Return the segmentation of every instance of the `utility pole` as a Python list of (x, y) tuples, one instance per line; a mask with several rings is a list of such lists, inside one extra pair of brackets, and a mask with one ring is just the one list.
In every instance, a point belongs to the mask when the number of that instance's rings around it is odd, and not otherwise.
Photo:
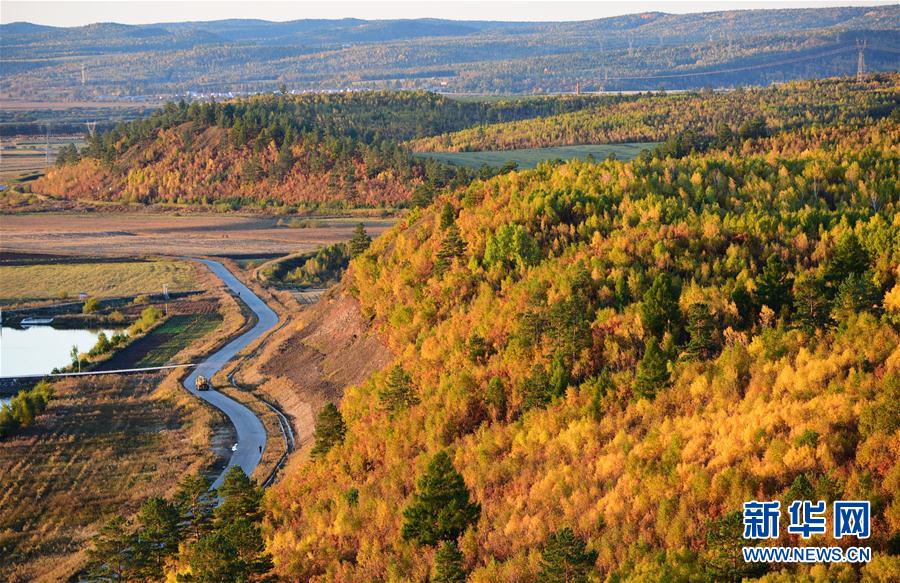
[(868, 43), (865, 39), (861, 44), (858, 40), (857, 43), (858, 52), (857, 75), (857, 83), (861, 83), (864, 81), (865, 71), (865, 67), (864, 52)]
[(45, 159), (45, 163), (48, 168), (50, 164), (50, 125), (48, 122), (46, 125), (46, 138)]
[(169, 297), (168, 288), (167, 284), (163, 284), (163, 292), (165, 303), (165, 315), (168, 316), (168, 303)]

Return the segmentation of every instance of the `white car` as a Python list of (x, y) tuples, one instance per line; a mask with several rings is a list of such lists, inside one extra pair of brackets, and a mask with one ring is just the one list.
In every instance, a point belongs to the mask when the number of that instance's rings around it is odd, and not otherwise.
[(231, 447), (232, 452), (236, 452), (238, 447), (238, 444), (236, 443)]

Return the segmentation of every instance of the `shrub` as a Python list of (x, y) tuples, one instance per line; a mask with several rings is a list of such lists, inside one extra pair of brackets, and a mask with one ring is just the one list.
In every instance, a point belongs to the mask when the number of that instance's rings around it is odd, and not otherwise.
[(99, 301), (95, 298), (92, 297), (87, 299), (84, 303), (82, 310), (83, 314), (88, 314), (93, 313), (99, 310), (101, 306)]

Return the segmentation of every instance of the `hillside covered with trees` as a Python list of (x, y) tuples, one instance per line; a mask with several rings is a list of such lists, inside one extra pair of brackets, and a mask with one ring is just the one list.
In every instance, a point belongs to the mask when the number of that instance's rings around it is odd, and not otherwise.
[(395, 207), (411, 203), (417, 191), (426, 204), (434, 190), (450, 183), (465, 184), (472, 178), (465, 171), (443, 166), (434, 161), (416, 159), (398, 142), (480, 124), (573, 111), (593, 104), (618, 102), (629, 98), (580, 96), (514, 99), (494, 101), (461, 101), (423, 92), (364, 92), (347, 94), (265, 95), (225, 102), (171, 103), (151, 116), (117, 125), (110, 130), (89, 135), (84, 149), (64, 148), (57, 158), (57, 167), (32, 185), (32, 191), (61, 198), (152, 203), (223, 204), (234, 208), (248, 204), (303, 207)]
[(195, 93), (242, 94), (277, 90), (282, 83), (297, 91), (393, 89), (438, 89), (454, 93), (531, 94), (602, 90), (613, 91), (725, 87), (854, 74), (857, 66), (857, 43), (867, 42), (865, 59), (869, 72), (897, 70), (899, 8), (891, 6), (719, 11), (689, 14), (650, 12), (574, 22), (503, 22), (424, 19), (367, 21), (356, 19), (271, 22), (256, 20), (230, 20), (127, 25), (106, 22), (67, 29), (16, 22), (0, 26), (1, 96), (14, 99), (98, 99), (166, 96), (175, 97)]
[[(679, 156), (658, 152), (627, 162), (544, 164), (529, 172), (511, 172), (442, 194), (431, 206), (414, 210), (352, 262), (342, 284), (396, 355), (396, 363), (346, 392), (338, 408), (326, 407), (319, 419), (314, 462), (297, 466), (267, 494), (265, 535), (276, 575), (288, 580), (358, 581), (409, 580), (499, 582), (611, 580), (615, 581), (790, 580), (806, 572), (815, 581), (896, 580), (900, 573), (897, 542), (900, 531), (900, 411), (900, 194), (897, 189), (900, 129), (896, 116), (841, 127), (812, 124), (786, 132), (731, 141), (723, 147)], [(740, 560), (742, 503), (750, 500), (872, 500), (874, 561), (863, 567), (837, 564), (766, 569)], [(782, 530), (781, 544), (807, 544)]]
[(493, 124), (484, 124), (455, 132), (411, 141), (410, 148), (422, 152), (502, 150), (585, 144), (632, 142), (660, 142), (689, 133), (697, 140), (697, 147), (714, 140), (719, 147), (730, 142), (814, 124), (836, 124), (857, 126), (872, 118), (877, 119), (888, 115), (898, 104), (900, 97), (900, 75), (886, 74), (869, 78), (863, 85), (850, 78), (799, 81), (762, 88), (748, 88), (725, 92), (702, 91), (679, 94), (650, 94), (612, 104), (607, 103), (564, 114)]
[(501, 150), (580, 144), (627, 142), (665, 142), (661, 154), (682, 155), (690, 152), (739, 145), (745, 140), (808, 126), (855, 127), (887, 116), (897, 107), (899, 75), (874, 76), (861, 85), (847, 78), (797, 82), (768, 88), (680, 94), (533, 97), (496, 100), (460, 100), (425, 92), (374, 92), (301, 95), (265, 95), (222, 102), (171, 103), (154, 114), (89, 136), (85, 148), (65, 147), (57, 157), (57, 167), (31, 185), (32, 192), (67, 199), (166, 204), (217, 205), (225, 210), (251, 206), (287, 211), (291, 210), (425, 206), (441, 188), (461, 188), (475, 178), (486, 178), (509, 168), (465, 169), (414, 155), (413, 151)]

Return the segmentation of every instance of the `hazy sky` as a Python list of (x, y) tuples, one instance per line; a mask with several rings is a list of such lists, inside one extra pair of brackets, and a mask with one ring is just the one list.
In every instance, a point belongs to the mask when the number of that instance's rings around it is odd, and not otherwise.
[(696, 12), (735, 9), (835, 6), (867, 6), (897, 3), (893, 1), (820, 0), (816, 1), (769, 0), (693, 1), (598, 1), (526, 2), (511, 0), (475, 0), (450, 2), (438, 0), (391, 1), (371, 0), (306, 2), (302, 1), (271, 1), (167, 0), (145, 1), (112, 0), (98, 1), (67, 0), (0, 0), (0, 23), (20, 21), (59, 26), (76, 26), (95, 22), (144, 23), (214, 20), (229, 18), (254, 18), (277, 21), (311, 18), (344, 18), (385, 19), (430, 17), (469, 20), (584, 20), (645, 11)]

